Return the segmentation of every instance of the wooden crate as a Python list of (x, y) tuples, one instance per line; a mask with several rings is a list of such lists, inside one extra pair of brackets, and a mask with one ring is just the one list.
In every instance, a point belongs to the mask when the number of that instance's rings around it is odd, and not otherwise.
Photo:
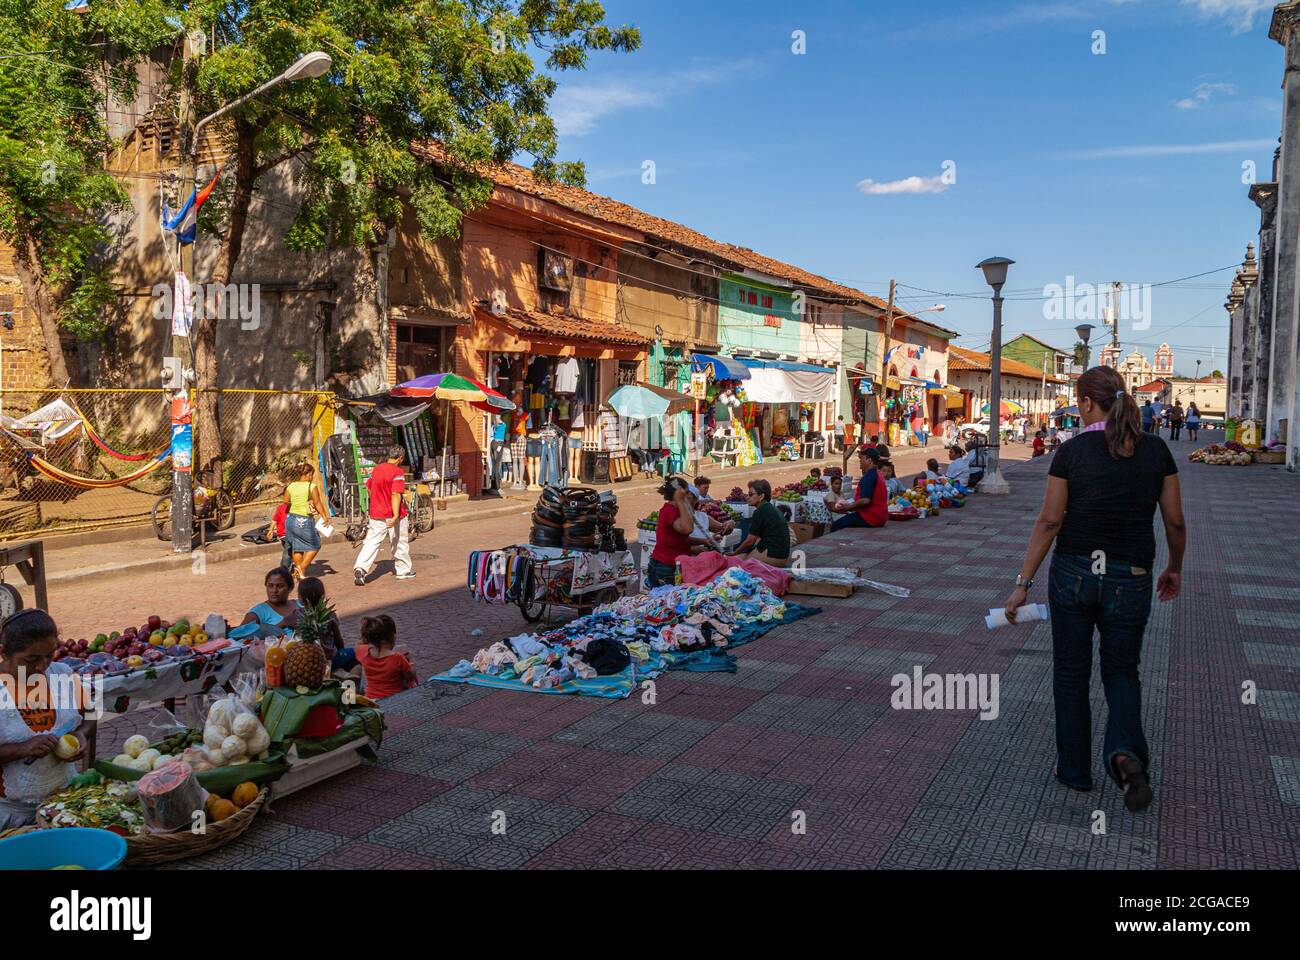
[(1265, 464), (1276, 464), (1280, 465), (1285, 463), (1285, 452), (1281, 450), (1271, 451), (1258, 450), (1254, 452), (1254, 458), (1256, 463)]
[(369, 740), (363, 737), (326, 753), (303, 760), (293, 761), (285, 774), (271, 785), (271, 798), (276, 799), (287, 796), (360, 765), (363, 760), (358, 750), (370, 744)]

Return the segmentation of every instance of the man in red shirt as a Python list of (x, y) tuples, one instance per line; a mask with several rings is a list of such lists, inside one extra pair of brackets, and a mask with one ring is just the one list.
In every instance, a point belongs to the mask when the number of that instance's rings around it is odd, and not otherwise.
[(354, 564), (354, 584), (362, 587), (378, 556), (380, 546), (385, 540), (389, 542), (397, 579), (402, 580), (411, 579), (415, 577), (411, 564), (408, 538), (409, 526), (408, 510), (402, 498), (405, 488), (404, 472), (400, 466), (406, 456), (402, 445), (393, 445), (388, 449), (386, 461), (376, 465), (366, 485), (369, 495), (369, 519), (365, 540)]
[(832, 530), (851, 528), (884, 527), (888, 520), (887, 486), (880, 468), (880, 457), (876, 448), (865, 448), (858, 452), (863, 475), (858, 485), (855, 501), (838, 503), (833, 512), (845, 514), (832, 524)]

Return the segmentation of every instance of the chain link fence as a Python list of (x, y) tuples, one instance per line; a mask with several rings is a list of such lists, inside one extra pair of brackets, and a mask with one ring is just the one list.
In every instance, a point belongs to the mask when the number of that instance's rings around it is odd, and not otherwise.
[[(30, 537), (41, 532), (82, 530), (149, 521), (154, 505), (172, 491), (170, 460), (157, 458), (169, 448), (171, 436), (170, 393), (160, 389), (69, 389), (61, 391), (0, 391), (0, 540)], [(223, 459), (222, 484), (237, 506), (278, 499), (282, 492), (279, 471), (287, 464), (312, 457), (314, 429), (324, 435), (333, 430), (332, 395), (327, 392), (218, 389)], [(196, 443), (204, 425), (195, 423)]]

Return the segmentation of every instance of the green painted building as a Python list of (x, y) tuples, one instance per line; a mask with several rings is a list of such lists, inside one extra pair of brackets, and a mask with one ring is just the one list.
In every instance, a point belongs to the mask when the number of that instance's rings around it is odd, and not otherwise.
[(1069, 370), (1069, 366), (1073, 361), (1073, 353), (1050, 345), (1026, 333), (1022, 333), (1015, 338), (1004, 343), (1002, 347), (1002, 358), (1017, 361), (1038, 370), (1044, 370), (1050, 375), (1065, 375)]

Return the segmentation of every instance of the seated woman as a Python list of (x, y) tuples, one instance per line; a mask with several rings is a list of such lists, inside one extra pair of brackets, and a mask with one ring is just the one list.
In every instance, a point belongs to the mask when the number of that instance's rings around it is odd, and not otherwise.
[[(34, 824), (38, 807), (49, 795), (66, 789), (93, 731), (94, 715), (87, 717), (85, 708), (90, 704), (78, 695), (82, 688), (69, 666), (52, 660), (58, 645), (58, 628), (48, 614), (39, 608), (25, 608), (0, 621), (0, 723), (0, 831)], [(65, 760), (55, 753), (62, 736), (74, 732), (81, 746)]]
[(832, 531), (853, 528), (883, 527), (888, 521), (886, 480), (880, 468), (880, 457), (876, 448), (864, 448), (859, 454), (863, 475), (857, 487), (857, 499), (840, 504), (833, 512), (843, 514), (832, 526)]
[(674, 583), (676, 578), (676, 562), (678, 557), (691, 555), (693, 543), (692, 536), (695, 528), (694, 501), (686, 482), (679, 478), (671, 478), (659, 490), (665, 502), (658, 511), (655, 546), (650, 556), (645, 583), (651, 589)]
[(737, 556), (751, 553), (752, 557), (770, 566), (784, 568), (789, 566), (791, 550), (790, 531), (786, 519), (771, 502), (772, 492), (771, 484), (766, 480), (752, 480), (748, 485), (748, 502), (754, 509), (750, 522), (750, 533), (731, 556)]
[(291, 597), (294, 586), (294, 579), (290, 571), (282, 567), (277, 567), (267, 573), (264, 579), (267, 601), (254, 606), (230, 635), (234, 638), (279, 636), (296, 626), (301, 609), (300, 604)]

